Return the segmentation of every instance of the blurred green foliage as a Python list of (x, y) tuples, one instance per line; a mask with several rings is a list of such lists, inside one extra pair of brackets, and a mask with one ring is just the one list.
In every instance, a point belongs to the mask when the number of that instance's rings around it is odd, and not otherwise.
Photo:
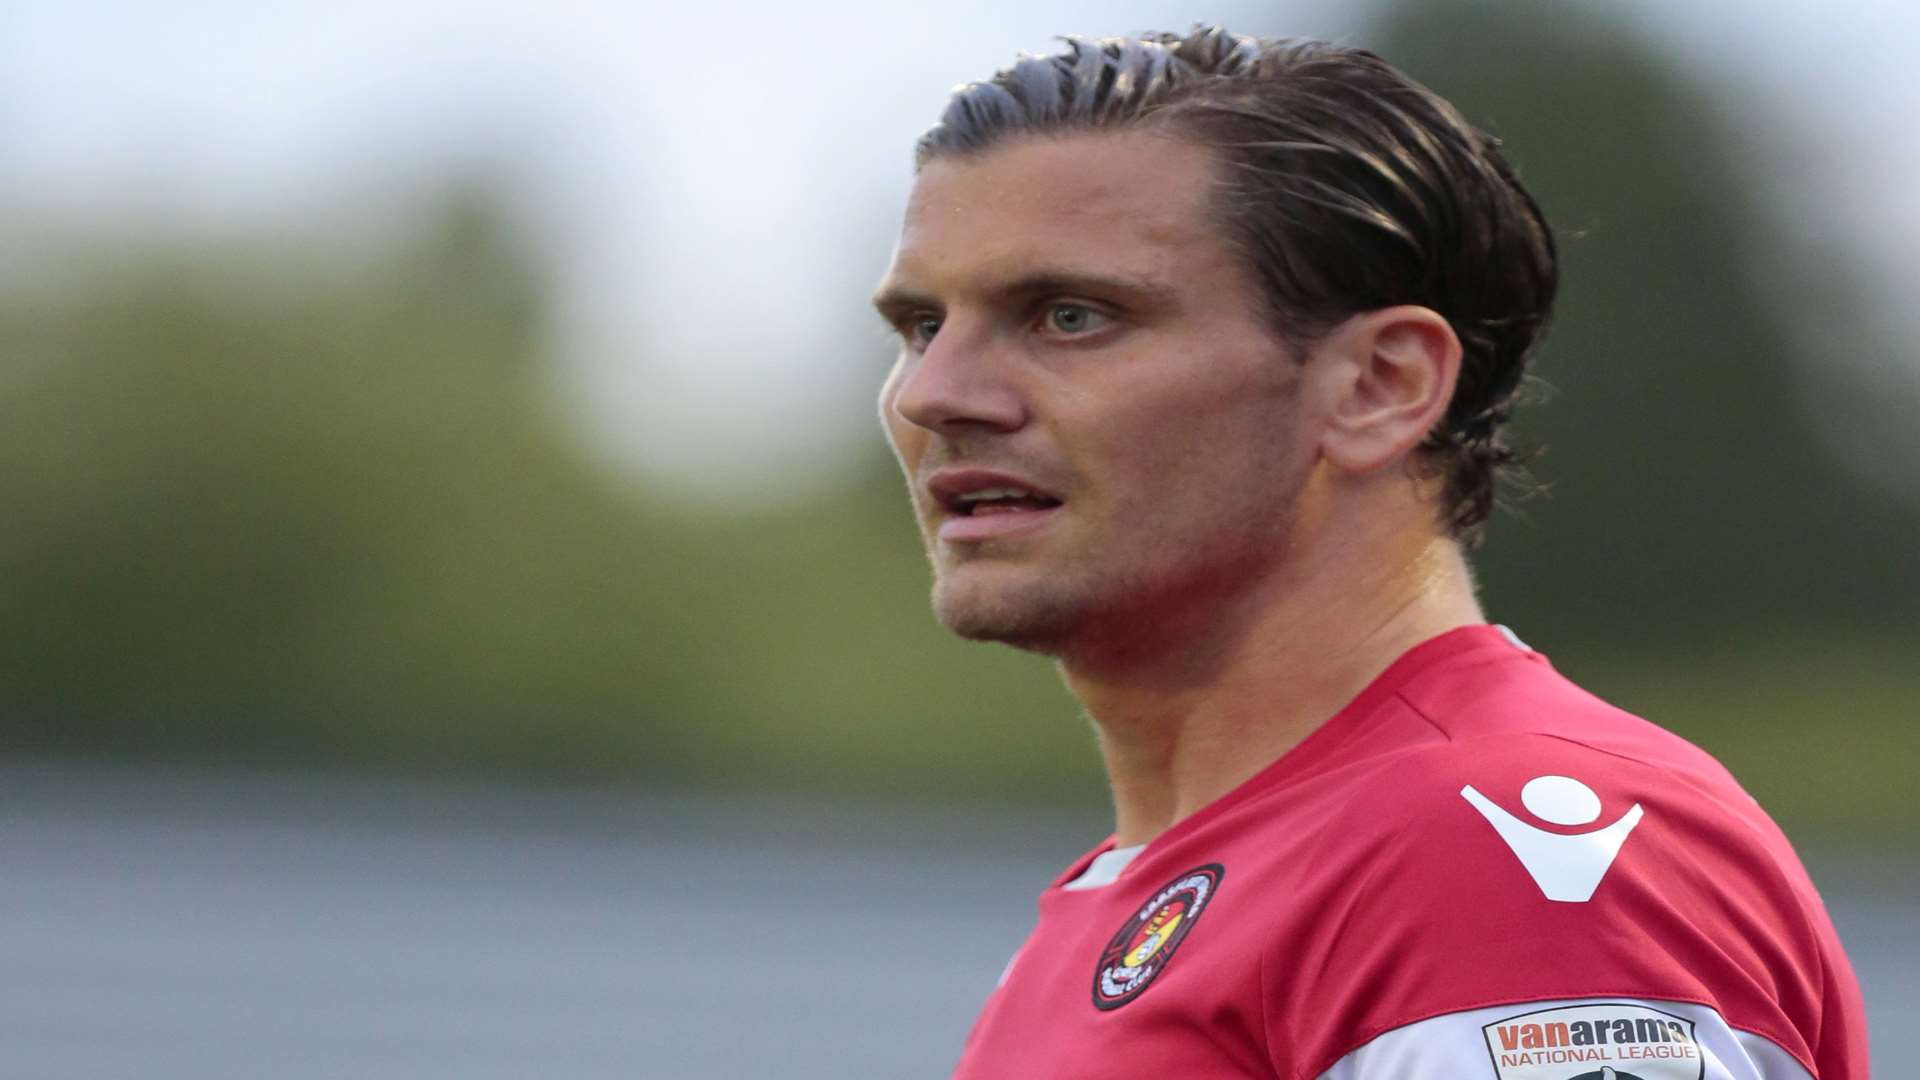
[[(0, 300), (0, 351), (9, 366), (0, 435), (0, 483), (16, 510), (0, 543), (0, 697), (7, 750), (537, 772), (627, 780), (965, 792), (986, 781), (1004, 790), (1097, 789), (1086, 737), (1044, 663), (981, 651), (955, 656), (924, 610), (925, 566), (876, 437), (872, 469), (817, 505), (710, 519), (590, 468), (547, 399), (543, 286), (488, 200), (462, 196), (372, 264), (344, 266), (282, 254), (122, 258), (71, 274), (80, 285)], [(1016, 696), (1018, 715), (981, 716), (982, 689)]]
[(1503, 140), (1560, 237), (1564, 283), (1555, 322), (1536, 373), (1545, 385), (1545, 404), (1520, 415), (1522, 439), (1546, 448), (1536, 471), (1551, 484), (1552, 498), (1525, 506), (1527, 521), (1499, 526), (1484, 561), (1489, 596), (1506, 615), (1529, 626), (1561, 623), (1628, 644), (1800, 634), (1813, 627), (1907, 626), (1920, 610), (1920, 575), (1913, 567), (1920, 507), (1890, 503), (1839, 468), (1817, 445), (1811, 413), (1846, 408), (1843, 398), (1803, 391), (1819, 382), (1805, 373), (1849, 350), (1880, 348), (1863, 310), (1833, 283), (1845, 279), (1831, 253), (1794, 249), (1758, 204), (1760, 180), (1789, 154), (1789, 135), (1752, 116), (1753, 102), (1712, 100), (1662, 56), (1592, 9), (1520, 7), (1464, 0), (1404, 6), (1381, 30), (1377, 46)]
[[(546, 286), (486, 198), (454, 196), (416, 234), (353, 266), (267, 247), (218, 258), (160, 251), (91, 264), (62, 287), (0, 293), (0, 486), (13, 510), (0, 537), (0, 705), (6, 751), (516, 771), (645, 783), (829, 788), (906, 796), (977, 794), (1090, 803), (1101, 789), (1090, 733), (1044, 661), (949, 640), (925, 612), (926, 568), (877, 431), (866, 464), (816, 500), (714, 518), (598, 470), (579, 455), (547, 395)], [(1871, 497), (1813, 447), (1798, 386), (1792, 320), (1757, 282), (1804, 256), (1776, 242), (1743, 181), (1755, 152), (1731, 143), (1712, 106), (1641, 43), (1588, 15), (1451, 2), (1397, 14), (1371, 40), (1504, 138), (1565, 239), (1566, 291), (1541, 372), (1556, 394), (1523, 421), (1555, 493), (1499, 521), (1480, 560), (1491, 610), (1598, 692), (1703, 742), (1793, 828), (1907, 837), (1902, 805), (1915, 754), (1920, 600), (1910, 566), (1920, 509)], [(1812, 261), (1807, 296), (1844, 311)]]
[[(622, 508), (612, 492), (583, 471), (537, 407), (543, 300), (520, 252), (509, 249), (490, 209), (474, 200), (455, 200), (413, 247), (343, 273), (282, 256), (267, 267), (154, 257), (104, 268), (86, 285), (54, 298), (29, 297), (0, 314), (0, 330), (14, 366), (0, 464), (17, 509), (0, 556), (0, 676), (24, 742), (231, 755), (273, 751), (458, 760), (483, 752), (542, 760), (581, 752), (539, 718), (608, 707), (609, 689), (627, 689), (637, 660), (620, 621), (679, 600), (672, 576), (636, 567), (636, 550), (667, 558), (678, 535)], [(680, 668), (661, 662), (646, 678), (678, 679)]]

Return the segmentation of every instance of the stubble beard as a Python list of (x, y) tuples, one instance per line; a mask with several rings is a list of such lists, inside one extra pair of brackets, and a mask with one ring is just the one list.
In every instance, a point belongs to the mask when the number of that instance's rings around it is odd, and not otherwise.
[(932, 596), (933, 612), (940, 623), (955, 635), (970, 641), (993, 642), (1048, 655), (1058, 655), (1086, 622), (1095, 606), (1087, 588), (1076, 582), (1057, 580), (1034, 580), (995, 586), (964, 587), (936, 568)]
[(932, 600), (936, 618), (952, 633), (967, 640), (996, 643), (1061, 659), (1154, 647), (1148, 642), (1164, 632), (1188, 633), (1193, 607), (1211, 608), (1251, 581), (1258, 551), (1230, 543), (1198, 559), (1190, 549), (1166, 564), (1147, 559), (1132, 565), (1081, 566), (1078, 573), (1048, 572), (1039, 568), (1023, 568), (1017, 581), (964, 581), (964, 570), (944, 576), (936, 566)]
[(933, 558), (932, 606), (937, 619), (953, 634), (967, 640), (998, 643), (1064, 660), (1089, 659), (1108, 654), (1148, 654), (1207, 633), (1215, 617), (1239, 595), (1254, 587), (1287, 548), (1298, 490), (1290, 485), (1284, 503), (1257, 513), (1231, 516), (1200, 532), (1167, 534), (1144, 546), (1124, 551), (1108, 547), (1100, 559), (1075, 560), (1067, 566), (1006, 565), (1001, 573), (963, 561), (944, 568)]

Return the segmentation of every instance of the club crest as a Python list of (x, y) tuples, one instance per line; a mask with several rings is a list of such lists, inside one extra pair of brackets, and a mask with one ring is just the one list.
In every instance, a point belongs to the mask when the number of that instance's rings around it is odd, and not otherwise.
[(1110, 1011), (1131, 1001), (1155, 981), (1171, 961), (1177, 949), (1205, 911), (1225, 874), (1221, 864), (1208, 864), (1183, 873), (1157, 891), (1111, 939), (1098, 960), (1091, 991), (1096, 1008)]

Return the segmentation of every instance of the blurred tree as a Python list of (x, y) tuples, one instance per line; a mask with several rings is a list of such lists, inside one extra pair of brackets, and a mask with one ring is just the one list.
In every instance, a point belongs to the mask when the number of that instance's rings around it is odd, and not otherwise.
[[(924, 607), (925, 571), (895, 481), (872, 469), (832, 499), (712, 521), (636, 491), (586, 465), (545, 397), (545, 288), (483, 187), (450, 197), (415, 234), (347, 268), (278, 245), (263, 251), (149, 253), (80, 268), (68, 289), (0, 295), (0, 484), (13, 507), (0, 551), (0, 749), (547, 771), (687, 782), (937, 791), (1006, 790), (1054, 782), (1057, 762), (1092, 789), (1091, 755), (1045, 665), (989, 650), (951, 651)], [(1026, 737), (1046, 751), (995, 760)], [(994, 691), (1019, 704), (980, 716)]]
[(673, 610), (680, 583), (667, 567), (630, 557), (638, 549), (671, 559), (672, 543), (574, 461), (538, 398), (545, 297), (485, 196), (476, 191), (451, 198), (414, 241), (371, 265), (329, 269), (320, 259), (236, 253), (226, 262), (156, 253), (97, 268), (73, 292), (11, 297), (0, 306), (0, 347), (13, 370), (0, 405), (0, 483), (16, 510), (0, 539), (0, 700), (15, 744), (243, 756), (272, 752), (353, 758), (591, 760), (571, 725), (585, 712), (629, 712), (692, 675), (665, 655), (650, 664), (615, 633), (639, 610)]
[[(1849, 319), (1830, 264), (1788, 246), (1759, 205), (1756, 171), (1790, 158), (1779, 147), (1736, 144), (1714, 100), (1618, 18), (1575, 7), (1440, 0), (1393, 7), (1368, 43), (1453, 100), (1472, 120), (1502, 138), (1561, 238), (1564, 280), (1558, 315), (1536, 373), (1551, 387), (1548, 403), (1521, 411), (1522, 435), (1547, 449), (1535, 471), (1551, 483), (1551, 497), (1526, 504), (1522, 520), (1496, 520), (1482, 564), (1493, 611), (1541, 638), (1655, 647), (1703, 639), (1798, 637), (1910, 627), (1920, 612), (1920, 578), (1911, 567), (1920, 507), (1894, 504), (1858, 484), (1820, 449), (1808, 413), (1835, 403), (1806, 399), (1794, 366), (1823, 362), (1801, 351), (1809, 323), (1836, 348), (1860, 348), (1857, 317)], [(1785, 309), (1764, 282), (1795, 281), (1804, 304)]]

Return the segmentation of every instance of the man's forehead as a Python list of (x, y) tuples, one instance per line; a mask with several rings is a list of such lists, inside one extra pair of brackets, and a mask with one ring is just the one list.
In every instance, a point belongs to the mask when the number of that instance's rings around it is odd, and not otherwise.
[(1208, 213), (1212, 176), (1208, 154), (1191, 144), (1144, 132), (1021, 138), (981, 153), (933, 160), (921, 171), (910, 197), (889, 280), (922, 279), (958, 272), (991, 278), (1027, 272), (1036, 265), (1073, 266), (1150, 278), (1178, 275), (1182, 263), (1204, 258), (1220, 245)]
[(1206, 150), (1186, 140), (1144, 129), (1127, 131), (1015, 136), (984, 150), (936, 157), (917, 176), (908, 210), (954, 210), (956, 198), (989, 198), (1008, 209), (1042, 209), (1081, 217), (1122, 205), (1163, 204), (1172, 212), (1200, 205), (1213, 160)]

